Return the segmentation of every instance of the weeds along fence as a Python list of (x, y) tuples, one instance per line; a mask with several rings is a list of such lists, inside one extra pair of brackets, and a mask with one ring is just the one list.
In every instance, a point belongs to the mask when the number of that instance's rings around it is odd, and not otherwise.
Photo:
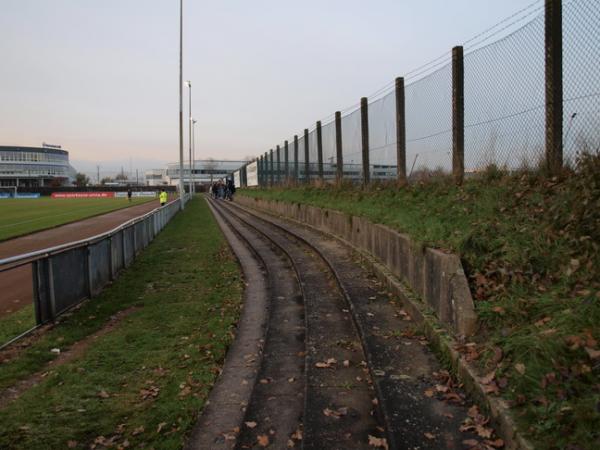
[(510, 170), (545, 167), (552, 173), (558, 173), (564, 165), (574, 166), (578, 152), (599, 150), (600, 144), (600, 2), (595, 0), (546, 0), (536, 2), (449, 53), (398, 79), (372, 99), (362, 98), (360, 105), (346, 113), (336, 112), (333, 120), (323, 124), (319, 122), (299, 135), (280, 143), (240, 169), (238, 176), (242, 185), (261, 186), (318, 179), (325, 181), (348, 179), (366, 184), (372, 181), (396, 179), (400, 182), (451, 173), (458, 184), (465, 176), (493, 165)]
[[(0, 260), (0, 278), (14, 285), (21, 284), (32, 287), (33, 311), (28, 307), (23, 308), (24, 312), (35, 317), (23, 317), (18, 311), (0, 318), (0, 331), (8, 328), (14, 330), (14, 335), (8, 337), (5, 332), (1, 333), (0, 349), (6, 346), (40, 326), (52, 321), (84, 300), (98, 295), (105, 286), (116, 278), (121, 270), (129, 266), (134, 260), (137, 254), (146, 247), (181, 209), (181, 201), (177, 199), (142, 216), (133, 219), (108, 232), (90, 238)], [(7, 327), (6, 321), (13, 322)], [(18, 322), (24, 324), (20, 328)]]

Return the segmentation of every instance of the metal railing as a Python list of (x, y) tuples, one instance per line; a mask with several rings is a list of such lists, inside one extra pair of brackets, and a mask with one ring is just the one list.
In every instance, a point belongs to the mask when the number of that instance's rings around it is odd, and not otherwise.
[(11, 271), (30, 268), (36, 326), (24, 332), (4, 343), (0, 343), (0, 349), (8, 345), (42, 325), (55, 320), (58, 316), (72, 308), (84, 300), (98, 295), (107, 284), (115, 279), (120, 271), (131, 265), (137, 254), (149, 244), (181, 208), (181, 203), (178, 198), (169, 203), (128, 221), (109, 231), (85, 239), (3, 259), (0, 259), (0, 274)]

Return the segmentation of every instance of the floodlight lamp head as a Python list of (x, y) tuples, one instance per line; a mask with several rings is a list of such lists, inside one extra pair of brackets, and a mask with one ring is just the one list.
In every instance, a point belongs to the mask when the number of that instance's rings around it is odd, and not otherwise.
[(185, 82), (186, 86), (191, 87), (191, 82), (192, 81), (188, 80)]

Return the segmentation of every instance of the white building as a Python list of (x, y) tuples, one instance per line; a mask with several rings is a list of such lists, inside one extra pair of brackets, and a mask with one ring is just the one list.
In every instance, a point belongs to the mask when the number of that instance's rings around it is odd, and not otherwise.
[[(195, 184), (208, 184), (221, 178), (224, 178), (243, 166), (248, 161), (239, 161), (217, 160), (210, 159), (208, 160), (196, 160), (194, 166), (192, 180)], [(150, 186), (171, 185), (178, 185), (180, 178), (179, 163), (170, 163), (163, 169), (154, 169), (145, 172), (146, 184)], [(184, 184), (188, 184), (190, 181), (189, 161), (184, 162), (183, 178)]]
[(11, 186), (34, 187), (69, 185), (75, 180), (76, 170), (69, 164), (69, 153), (58, 146), (28, 147), (0, 146), (0, 186)]

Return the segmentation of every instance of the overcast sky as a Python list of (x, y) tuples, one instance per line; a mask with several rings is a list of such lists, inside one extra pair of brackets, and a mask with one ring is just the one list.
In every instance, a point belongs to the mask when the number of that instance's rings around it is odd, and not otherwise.
[[(184, 79), (192, 80), (193, 115), (196, 119), (196, 158), (240, 159), (263, 152), (337, 110), (349, 106), (415, 67), (436, 57), (529, 4), (533, 0), (335, 0), (305, 1), (245, 0), (196, 1), (184, 0)], [(134, 168), (178, 160), (178, 55), (179, 0), (0, 0), (0, 145), (40, 146), (42, 142), (57, 144), (70, 151), (71, 159), (96, 163), (132, 159)], [(184, 117), (188, 115), (186, 87)]]

